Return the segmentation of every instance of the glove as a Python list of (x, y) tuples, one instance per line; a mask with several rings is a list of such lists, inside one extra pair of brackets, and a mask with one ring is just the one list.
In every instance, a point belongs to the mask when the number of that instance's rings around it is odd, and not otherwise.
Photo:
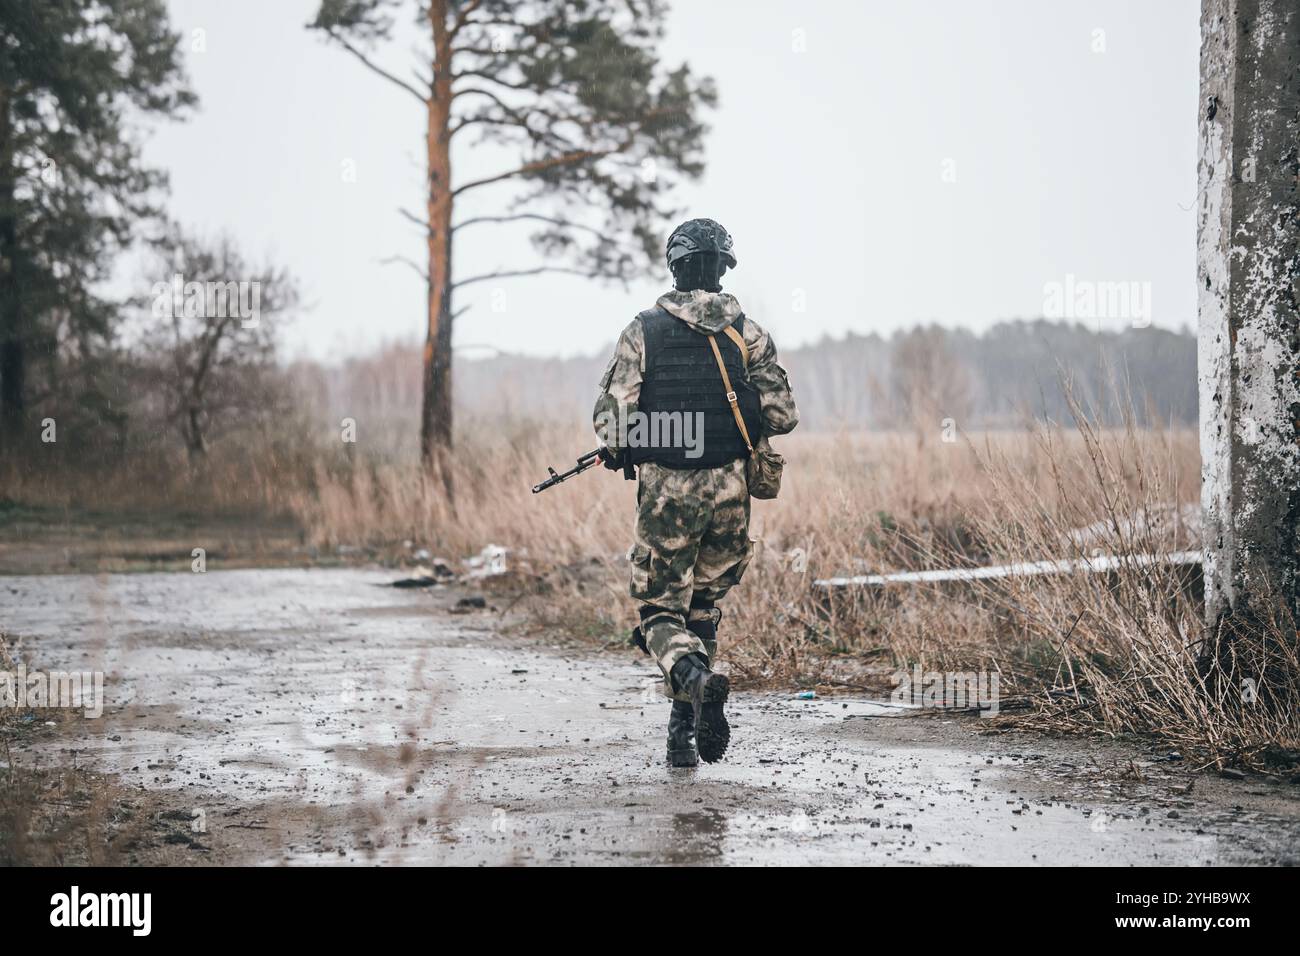
[(609, 470), (613, 471), (624, 470), (626, 461), (627, 454), (626, 449), (622, 449), (615, 453), (611, 451), (608, 447), (602, 447), (599, 452), (599, 457), (604, 467)]

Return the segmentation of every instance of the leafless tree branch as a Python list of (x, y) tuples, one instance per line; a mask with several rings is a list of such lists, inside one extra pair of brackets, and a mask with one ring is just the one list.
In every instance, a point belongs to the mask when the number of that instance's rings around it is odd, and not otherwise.
[(406, 265), (415, 271), (424, 281), (428, 282), (428, 274), (416, 263), (405, 256), (393, 255), (380, 260), (379, 263), (384, 265), (393, 264), (402, 264)]
[(419, 226), (427, 232), (430, 231), (428, 221), (424, 218), (406, 209), (398, 208), (398, 213), (407, 220)]
[(514, 82), (506, 80), (485, 71), (472, 69), (455, 72), (452, 77), (453, 82), (466, 77), (476, 77), (509, 89), (530, 92), (534, 91), (534, 86), (525, 82)]
[(481, 6), (482, 0), (471, 0), (468, 4), (458, 12), (454, 22), (448, 33), (449, 38), (453, 39), (467, 23), (476, 23), (479, 21), (470, 21), (470, 16)]
[(497, 279), (518, 277), (535, 275), (545, 273), (559, 273), (575, 275), (590, 278), (596, 277), (597, 273), (566, 267), (554, 266), (540, 266), (531, 269), (519, 270), (508, 270), (478, 275), (453, 283), (451, 287), (457, 289), (470, 284)]
[(624, 149), (628, 144), (621, 147), (607, 150), (580, 150), (545, 159), (526, 163), (514, 169), (466, 183), (452, 190), (453, 196), (472, 189), (514, 177), (611, 155)]
[(482, 223), (501, 223), (525, 220), (531, 220), (551, 223), (558, 226), (583, 230), (600, 237), (605, 235), (599, 230), (589, 226), (545, 215), (529, 213), (523, 213), (501, 216), (478, 216), (470, 218), (456, 224), (452, 228), (453, 232), (471, 224)]
[(368, 56), (335, 30), (330, 29), (325, 31), (328, 37), (336, 42), (343, 48), (349, 52), (373, 72), (408, 92), (423, 104), (427, 105), (428, 97), (411, 84), (390, 73), (372, 61)]

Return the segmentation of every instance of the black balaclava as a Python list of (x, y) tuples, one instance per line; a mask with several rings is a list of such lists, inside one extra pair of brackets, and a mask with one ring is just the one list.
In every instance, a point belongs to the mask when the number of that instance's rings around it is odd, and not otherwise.
[(674, 263), (672, 269), (675, 287), (678, 291), (687, 292), (698, 290), (721, 292), (720, 280), (727, 267), (717, 252), (699, 252), (690, 254)]

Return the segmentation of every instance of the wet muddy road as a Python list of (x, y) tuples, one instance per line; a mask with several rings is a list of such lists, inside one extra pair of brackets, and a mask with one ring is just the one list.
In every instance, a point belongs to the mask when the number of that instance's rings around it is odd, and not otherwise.
[(799, 701), (790, 694), (737, 694), (732, 707), (733, 745), (723, 764), (673, 771), (662, 765), (667, 703), (655, 691), (656, 670), (632, 653), (563, 650), (501, 635), (501, 617), (490, 609), (457, 609), (463, 590), (405, 591), (386, 587), (391, 571), (275, 570), (163, 574), (0, 577), (0, 627), (18, 638), (29, 667), (105, 671), (105, 709), (101, 719), (70, 717), (24, 736), (13, 757), (22, 765), (76, 765), (111, 775), (128, 792), (146, 790), (189, 837), (138, 841), (121, 862), (257, 863), (918, 864), (1203, 864), (1300, 862), (1300, 786), (1196, 774), (1168, 750), (991, 731), (987, 720), (906, 715), (857, 697)]

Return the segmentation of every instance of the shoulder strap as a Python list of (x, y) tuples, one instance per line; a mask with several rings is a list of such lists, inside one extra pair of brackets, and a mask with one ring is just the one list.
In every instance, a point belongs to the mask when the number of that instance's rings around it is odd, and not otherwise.
[[(749, 452), (753, 454), (753, 447), (742, 415), (738, 407), (737, 396), (733, 388), (714, 334), (709, 334), (708, 338), (718, 366), (726, 392), (726, 397), (740, 432)], [(730, 333), (733, 340), (740, 337), (732, 328), (728, 327), (725, 331)], [(742, 340), (740, 344), (742, 357), (746, 355)]]
[(747, 368), (749, 358), (746, 346), (742, 335), (732, 326), (728, 326), (722, 330), (737, 346), (740, 352), (743, 366)]

